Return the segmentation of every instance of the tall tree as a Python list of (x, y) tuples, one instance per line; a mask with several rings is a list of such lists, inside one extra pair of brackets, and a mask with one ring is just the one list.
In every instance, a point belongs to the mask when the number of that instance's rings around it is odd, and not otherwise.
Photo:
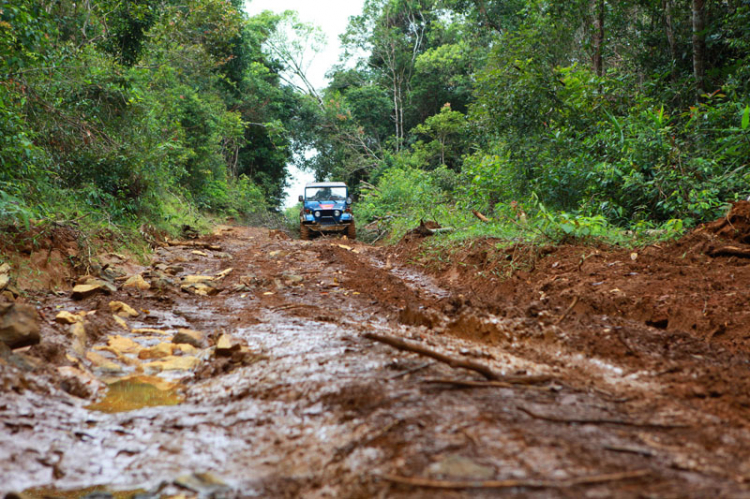
[(676, 76), (675, 67), (678, 57), (677, 44), (675, 36), (674, 17), (674, 0), (663, 0), (664, 22), (665, 31), (670, 51), (670, 60), (672, 68), (672, 75), (674, 79)]
[(367, 0), (363, 14), (352, 19), (346, 33), (342, 38), (349, 52), (364, 51), (371, 53), (367, 62), (369, 67), (387, 81), (393, 105), (394, 139), (397, 152), (402, 147), (406, 134), (405, 118), (417, 59), (427, 46), (426, 36), (429, 29), (436, 5), (434, 0)]
[(693, 55), (693, 73), (697, 95), (699, 100), (701, 95), (705, 93), (705, 8), (705, 0), (692, 0), (692, 33)]
[(604, 0), (591, 0), (592, 8), (594, 19), (593, 45), (592, 64), (595, 73), (600, 77), (603, 75), (603, 57), (602, 52), (604, 40), (604, 29), (605, 7)]

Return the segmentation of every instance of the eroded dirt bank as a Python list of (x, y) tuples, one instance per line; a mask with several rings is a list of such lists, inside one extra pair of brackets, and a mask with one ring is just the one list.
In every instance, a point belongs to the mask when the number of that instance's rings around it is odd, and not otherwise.
[[(476, 247), (428, 277), (405, 263), (418, 257), (412, 243), (389, 251), (345, 240), (294, 241), (266, 229), (224, 228), (197, 247), (179, 246), (159, 249), (150, 268), (137, 268), (112, 257), (109, 268), (116, 290), (96, 290), (74, 301), (69, 294), (37, 296), (42, 323), (42, 344), (2, 354), (0, 362), (0, 492), (42, 497), (73, 490), (65, 497), (84, 497), (100, 485), (105, 492), (154, 497), (182, 494), (194, 497), (750, 497), (750, 451), (748, 373), (750, 266), (747, 258), (716, 253), (729, 246), (742, 249), (747, 241), (717, 239), (724, 226), (704, 229), (678, 243), (629, 251), (571, 247), (550, 249), (537, 256), (533, 267), (506, 279), (492, 276), (492, 241)], [(150, 391), (135, 391), (143, 399), (167, 391), (170, 404), (118, 412), (86, 409), (108, 392), (104, 384), (124, 379), (146, 384)], [(507, 378), (489, 383), (476, 372), (454, 368), (423, 355), (402, 352), (364, 336), (373, 333), (409, 340), (410, 344), (480, 364)], [(129, 408), (127, 401), (115, 401), (107, 409)], [(81, 317), (54, 320), (62, 310)]]

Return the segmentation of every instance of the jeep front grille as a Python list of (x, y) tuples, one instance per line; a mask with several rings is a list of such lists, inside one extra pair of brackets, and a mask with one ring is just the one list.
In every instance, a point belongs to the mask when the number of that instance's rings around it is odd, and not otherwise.
[(321, 215), (317, 221), (322, 225), (336, 225), (337, 221), (334, 215), (334, 210), (321, 210)]

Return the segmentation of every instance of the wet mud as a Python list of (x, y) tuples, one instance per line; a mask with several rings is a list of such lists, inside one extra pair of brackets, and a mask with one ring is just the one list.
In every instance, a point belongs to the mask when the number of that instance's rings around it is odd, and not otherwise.
[[(547, 248), (499, 248), (497, 240), (480, 241), (436, 265), (420, 266), (420, 238), (411, 237), (395, 248), (380, 248), (338, 238), (301, 242), (264, 228), (223, 227), (207, 239), (158, 249), (148, 268), (112, 260), (115, 288), (72, 300), (71, 293), (35, 295), (30, 299), (43, 317), (41, 344), (4, 353), (0, 362), (0, 491), (33, 497), (169, 497), (750, 497), (750, 384), (747, 380), (750, 363), (750, 259), (740, 256), (744, 247), (741, 204), (720, 221), (700, 228), (679, 241), (630, 250), (576, 245)], [(439, 352), (449, 362), (371, 340), (373, 334), (402, 339), (417, 350)], [(487, 366), (494, 379), (458, 365)]]

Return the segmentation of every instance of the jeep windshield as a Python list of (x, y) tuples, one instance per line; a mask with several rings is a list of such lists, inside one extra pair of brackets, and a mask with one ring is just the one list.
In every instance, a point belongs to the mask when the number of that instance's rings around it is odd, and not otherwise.
[(346, 187), (342, 186), (340, 187), (308, 187), (305, 192), (305, 199), (309, 201), (342, 201), (346, 200), (347, 191)]

